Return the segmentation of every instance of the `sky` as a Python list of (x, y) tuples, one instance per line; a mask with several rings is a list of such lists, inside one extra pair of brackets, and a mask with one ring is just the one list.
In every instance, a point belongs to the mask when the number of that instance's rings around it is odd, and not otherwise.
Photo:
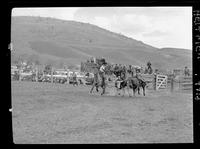
[(119, 33), (137, 40), (139, 40), (145, 43), (158, 48), (163, 48), (168, 47), (189, 49), (192, 50), (192, 7), (60, 7), (48, 8), (42, 7), (44, 8), (14, 8), (12, 11), (12, 16), (30, 16), (51, 17), (66, 20), (71, 20), (76, 21), (93, 24), (106, 29), (113, 32)]

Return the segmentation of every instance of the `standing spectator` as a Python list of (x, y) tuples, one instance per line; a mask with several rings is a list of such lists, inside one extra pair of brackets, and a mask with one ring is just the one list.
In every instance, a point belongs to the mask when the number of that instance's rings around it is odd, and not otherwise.
[(153, 70), (151, 66), (151, 62), (149, 61), (148, 60), (147, 65), (148, 74), (152, 74)]
[(184, 73), (185, 76), (190, 76), (189, 69), (188, 70), (187, 66), (185, 66)]
[(101, 79), (101, 83), (100, 83), (103, 90), (104, 91), (100, 94), (103, 95), (105, 92), (106, 83), (105, 85), (106, 76), (105, 74), (106, 72), (105, 73), (106, 70), (106, 64), (107, 64), (104, 60), (101, 66), (99, 71), (99, 75)]
[(157, 74), (159, 74), (158, 69), (155, 69), (154, 73)]
[(78, 85), (77, 78), (77, 76), (75, 72), (74, 71), (72, 75), (73, 79), (73, 86), (75, 86), (75, 84)]

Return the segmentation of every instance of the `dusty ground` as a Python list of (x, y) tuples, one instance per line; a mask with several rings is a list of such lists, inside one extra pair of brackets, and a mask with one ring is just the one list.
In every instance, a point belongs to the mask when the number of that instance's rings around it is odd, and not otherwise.
[(193, 133), (192, 98), (192, 94), (186, 93), (176, 93), (147, 91), (147, 96), (138, 95), (135, 98), (115, 96), (101, 96), (97, 93), (91, 94), (88, 93), (90, 87), (84, 86), (74, 87), (70, 85), (29, 82), (22, 82), (14, 81), (12, 84), (12, 96), (13, 118), (13, 133), (14, 143), (25, 144), (39, 144), (48, 143), (52, 144), (67, 143), (172, 143), (193, 142)]

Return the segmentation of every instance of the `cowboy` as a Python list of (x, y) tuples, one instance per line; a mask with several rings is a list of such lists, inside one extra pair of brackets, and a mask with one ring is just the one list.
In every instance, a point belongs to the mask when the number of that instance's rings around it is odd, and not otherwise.
[(105, 79), (106, 81), (105, 72), (107, 62), (106, 64), (105, 59), (102, 63), (102, 64), (99, 70), (99, 74), (101, 79), (101, 87), (103, 88), (103, 92), (101, 94), (102, 96), (105, 92)]
[(106, 62), (103, 62), (101, 66), (99, 72), (100, 70), (100, 74), (102, 78), (102, 81), (105, 81), (105, 74)]
[(95, 85), (99, 83), (98, 80), (98, 69), (96, 67), (94, 70), (94, 74), (93, 72), (94, 76), (94, 82), (93, 82)]
[(151, 62), (149, 60), (147, 63), (148, 69), (151, 68)]
[(188, 66), (185, 66), (184, 75), (186, 76), (190, 76), (189, 71), (190, 70), (186, 67)]
[(118, 64), (115, 64), (114, 68), (114, 72), (115, 76), (118, 76), (118, 71), (119, 69)]
[(115, 82), (115, 87), (119, 89), (120, 89), (121, 83), (122, 82), (123, 82), (122, 78), (119, 76), (118, 76), (116, 81)]
[(102, 73), (106, 73), (105, 72), (106, 63), (105, 62), (101, 65), (100, 70), (100, 72)]
[(147, 70), (148, 74), (152, 74), (152, 70), (153, 71), (151, 66), (151, 62), (149, 60), (147, 63)]
[(74, 71), (72, 75), (73, 81), (73, 87), (76, 83), (77, 85), (77, 76), (75, 72)]

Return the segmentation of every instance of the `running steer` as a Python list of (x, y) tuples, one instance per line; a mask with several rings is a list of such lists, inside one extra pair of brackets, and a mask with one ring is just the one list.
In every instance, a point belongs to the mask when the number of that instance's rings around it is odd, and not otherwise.
[(136, 90), (138, 90), (138, 94), (140, 94), (140, 88), (141, 86), (143, 90), (143, 94), (145, 97), (145, 90), (146, 82), (142, 81), (143, 80), (136, 78), (138, 77), (131, 77), (125, 80), (121, 81), (119, 86), (120, 87), (116, 86), (117, 89), (123, 89), (124, 95), (125, 93), (125, 89), (127, 86), (129, 97), (130, 97), (129, 89), (131, 88), (133, 90), (133, 94), (135, 98), (135, 94)]

